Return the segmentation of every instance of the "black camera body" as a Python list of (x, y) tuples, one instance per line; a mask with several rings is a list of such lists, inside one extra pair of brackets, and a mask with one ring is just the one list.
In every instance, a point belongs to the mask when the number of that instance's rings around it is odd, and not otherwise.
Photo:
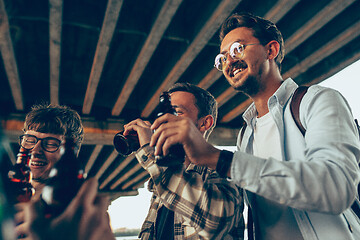
[[(139, 150), (140, 146), (137, 134), (135, 133), (131, 133), (125, 136), (123, 134), (123, 130), (115, 135), (113, 141), (115, 149), (123, 156), (127, 156), (133, 152)], [(176, 144), (170, 147), (169, 155), (162, 156), (156, 156), (156, 163), (160, 166), (172, 166), (181, 164), (184, 162), (185, 152), (181, 144)], [(171, 104), (171, 100), (169, 92), (163, 92), (160, 97), (159, 102), (159, 110), (157, 114), (157, 118), (167, 113), (174, 114), (172, 115), (177, 115), (176, 111)]]

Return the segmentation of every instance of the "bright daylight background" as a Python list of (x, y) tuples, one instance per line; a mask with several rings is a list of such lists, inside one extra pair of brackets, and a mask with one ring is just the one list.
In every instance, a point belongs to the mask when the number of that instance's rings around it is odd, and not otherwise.
[[(114, 201), (109, 208), (109, 213), (113, 229), (122, 228), (136, 229), (141, 227), (149, 208), (150, 200), (151, 195), (146, 188), (139, 188), (139, 196), (125, 197), (121, 197)], [(360, 119), (360, 60), (319, 84), (321, 85), (335, 89), (342, 93), (348, 101), (353, 111), (354, 118)]]

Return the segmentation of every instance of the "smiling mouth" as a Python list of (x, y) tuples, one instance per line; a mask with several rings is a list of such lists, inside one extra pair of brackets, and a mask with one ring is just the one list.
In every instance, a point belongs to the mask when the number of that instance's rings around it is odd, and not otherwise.
[(238, 73), (243, 71), (244, 69), (245, 68), (241, 68), (239, 69), (235, 69), (232, 73), (233, 77), (234, 76)]
[(42, 167), (48, 165), (48, 163), (43, 161), (31, 161), (30, 165), (36, 167)]
[(235, 75), (244, 71), (247, 67), (246, 63), (241, 62), (237, 62), (239, 63), (234, 64), (231, 68), (229, 72), (230, 77), (234, 77)]

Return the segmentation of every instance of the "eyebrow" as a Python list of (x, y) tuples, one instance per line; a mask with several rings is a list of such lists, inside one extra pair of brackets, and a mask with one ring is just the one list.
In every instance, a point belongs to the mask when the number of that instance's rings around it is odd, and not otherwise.
[(181, 105), (173, 105), (172, 104), (173, 108), (180, 108), (185, 110), (188, 111), (188, 110), (185, 106)]

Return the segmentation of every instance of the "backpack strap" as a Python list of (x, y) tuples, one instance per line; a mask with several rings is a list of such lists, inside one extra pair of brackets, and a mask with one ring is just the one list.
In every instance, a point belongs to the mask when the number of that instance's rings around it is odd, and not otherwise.
[(308, 90), (308, 86), (299, 86), (295, 91), (292, 98), (290, 105), (290, 108), (292, 116), (297, 126), (301, 132), (304, 137), (306, 130), (303, 126), (300, 120), (299, 110), (300, 108), (300, 104), (303, 97), (307, 91)]

